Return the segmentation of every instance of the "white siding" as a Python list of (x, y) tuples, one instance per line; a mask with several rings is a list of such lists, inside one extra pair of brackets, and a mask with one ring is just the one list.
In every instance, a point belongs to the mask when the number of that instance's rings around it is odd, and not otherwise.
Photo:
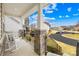
[(41, 25), (40, 29), (42, 30), (46, 30), (48, 33), (49, 27), (50, 26), (42, 22)]
[[(22, 29), (22, 23), (18, 23), (12, 19), (6, 16), (5, 17), (5, 31), (10, 32), (12, 32), (13, 36), (16, 37), (17, 37), (19, 29)], [(16, 19), (19, 20), (21, 19)]]
[[(5, 19), (5, 30), (8, 31), (14, 32), (18, 32), (18, 30), (22, 28), (22, 24), (18, 23), (6, 16)], [(18, 18), (18, 20), (19, 20), (19, 19)]]

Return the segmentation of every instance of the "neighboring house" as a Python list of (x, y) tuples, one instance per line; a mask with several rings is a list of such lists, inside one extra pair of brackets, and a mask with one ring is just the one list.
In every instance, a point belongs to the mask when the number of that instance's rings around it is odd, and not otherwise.
[(59, 29), (62, 30), (67, 30), (67, 27), (65, 26), (60, 26)]
[(42, 22), (41, 26), (42, 24), (42, 28), (40, 29), (45, 30), (47, 31), (45, 32), (48, 32), (51, 26), (48, 22), (44, 21), (46, 22)]
[(60, 26), (59, 29), (64, 30), (65, 26)]
[[(51, 25), (47, 22), (45, 21), (46, 22), (41, 22), (40, 27), (41, 30), (44, 30), (48, 32), (48, 30), (49, 30)], [(32, 29), (37, 29), (37, 28), (36, 24), (33, 24), (29, 27)]]
[(79, 24), (71, 26), (61, 26), (59, 27), (63, 30), (72, 30), (79, 31)]
[(74, 25), (76, 26), (74, 27), (76, 31), (79, 31), (79, 24), (76, 24), (78, 25)]
[(70, 30), (68, 31), (73, 30), (74, 30), (74, 27), (72, 26), (61, 26), (59, 27), (63, 30)]

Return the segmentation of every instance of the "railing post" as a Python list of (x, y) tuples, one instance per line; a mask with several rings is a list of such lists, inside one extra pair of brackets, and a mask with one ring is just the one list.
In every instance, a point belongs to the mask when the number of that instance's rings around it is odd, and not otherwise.
[(2, 2), (0, 7), (1, 9), (1, 17), (0, 21), (1, 25), (0, 23), (1, 29), (0, 28), (1, 36), (1, 38), (3, 34), (5, 29), (4, 28), (4, 22), (3, 15), (4, 17), (3, 13), (4, 14), (3, 4)]
[(76, 51), (76, 56), (79, 56), (79, 41), (77, 42)]
[(5, 54), (5, 46), (6, 40), (7, 38), (5, 34), (4, 34), (2, 38), (2, 43), (3, 41), (1, 48), (1, 56), (4, 56)]

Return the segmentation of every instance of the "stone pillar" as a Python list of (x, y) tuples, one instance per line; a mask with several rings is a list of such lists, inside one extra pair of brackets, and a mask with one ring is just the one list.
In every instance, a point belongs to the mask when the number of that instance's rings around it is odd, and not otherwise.
[(38, 7), (38, 18), (37, 23), (37, 27), (40, 32), (39, 35), (39, 39), (38, 37), (39, 41), (40, 46), (39, 44), (40, 48), (40, 55), (46, 55), (46, 39), (45, 38), (46, 30), (44, 30), (42, 26), (43, 24), (44, 19), (43, 18), (42, 14), (43, 4), (40, 4), (39, 2)]

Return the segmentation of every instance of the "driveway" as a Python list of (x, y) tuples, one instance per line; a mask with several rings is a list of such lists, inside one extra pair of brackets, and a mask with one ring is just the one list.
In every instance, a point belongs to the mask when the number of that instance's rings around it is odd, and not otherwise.
[(74, 46), (76, 46), (78, 41), (70, 38), (63, 37), (62, 34), (73, 34), (69, 32), (61, 32), (63, 33), (52, 34), (48, 37), (50, 37), (55, 39), (56, 40), (64, 43), (67, 44)]

